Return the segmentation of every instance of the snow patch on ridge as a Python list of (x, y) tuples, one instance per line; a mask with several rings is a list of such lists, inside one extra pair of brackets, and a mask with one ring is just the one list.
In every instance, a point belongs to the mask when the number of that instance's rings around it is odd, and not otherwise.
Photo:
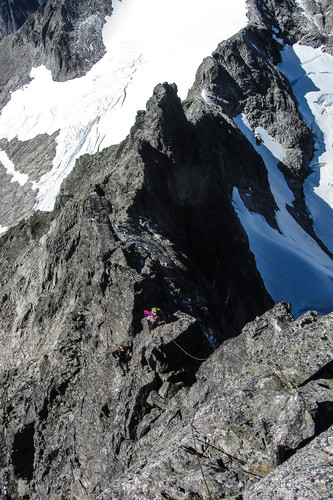
[(204, 88), (201, 93), (202, 98), (203, 98), (206, 103), (216, 105), (216, 104), (208, 95), (207, 89)]
[(20, 186), (23, 186), (28, 180), (28, 176), (27, 174), (23, 174), (17, 171), (15, 171), (15, 167), (14, 164), (9, 158), (6, 152), (1, 150), (0, 151), (0, 161), (5, 168), (7, 173), (8, 174), (12, 176), (11, 181), (12, 182), (18, 182)]
[[(240, 196), (236, 187), (233, 191), (233, 204), (237, 214), (248, 236), (250, 248), (254, 255), (258, 269), (263, 279), (266, 289), (276, 303), (287, 299), (292, 305), (293, 316), (297, 317), (310, 309), (315, 309), (323, 315), (333, 311), (333, 262), (318, 245), (297, 223), (287, 210), (286, 206), (291, 204), (294, 196), (277, 164), (285, 157), (284, 148), (261, 127), (257, 127), (253, 132), (247, 118), (243, 115), (239, 115), (234, 120), (236, 124), (263, 159), (266, 166), (271, 190), (279, 209), (276, 214), (276, 218), (280, 232), (272, 228), (261, 215), (251, 212), (247, 209)], [(256, 144), (256, 134), (261, 140), (260, 145)]]
[(2, 111), (0, 117), (0, 138), (26, 140), (32, 139), (39, 134), (52, 134), (58, 130), (56, 153), (51, 171), (44, 175), (37, 184), (37, 203), (35, 209), (52, 210), (62, 181), (71, 171), (77, 158), (86, 153), (92, 154), (125, 138), (134, 122), (137, 111), (145, 108), (155, 86), (165, 81), (177, 84), (180, 97), (184, 99), (194, 80), (195, 73), (203, 58), (210, 54), (222, 40), (230, 37), (246, 25), (246, 0), (236, 0), (227, 6), (220, 0), (207, 0), (203, 9), (202, 0), (170, 0), (157, 3), (153, 0), (127, 0), (123, 2), (113, 0), (114, 13), (108, 18), (103, 30), (103, 39), (107, 53), (84, 77), (65, 82), (54, 82), (49, 71), (45, 67), (33, 68), (31, 74), (32, 82), (11, 94), (11, 99)]

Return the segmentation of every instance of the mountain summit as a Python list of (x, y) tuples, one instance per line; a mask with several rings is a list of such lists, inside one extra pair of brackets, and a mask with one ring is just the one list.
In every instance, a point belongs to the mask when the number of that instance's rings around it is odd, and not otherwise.
[[(239, 0), (226, 12), (221, 2), (129, 0), (47, 0), (39, 5), (24, 2), (26, 22), (8, 25), (0, 46), (0, 226), (1, 376), (0, 492), (7, 499), (173, 499), (332, 498), (332, 433), (333, 229), (332, 224), (333, 192), (332, 106), (333, 98), (332, 14), (327, 0), (249, 0), (245, 20), (245, 1)], [(22, 6), (9, 3), (1, 15), (5, 25), (10, 5), (12, 19), (18, 17)], [(161, 309), (161, 321), (146, 322), (151, 308)]]

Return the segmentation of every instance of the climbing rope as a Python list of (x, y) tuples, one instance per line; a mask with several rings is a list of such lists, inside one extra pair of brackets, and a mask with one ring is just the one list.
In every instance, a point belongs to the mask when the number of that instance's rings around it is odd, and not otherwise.
[[(188, 356), (196, 360), (201, 361), (205, 361), (209, 359), (208, 357), (206, 358), (199, 358), (194, 356), (189, 353), (184, 349), (167, 333), (168, 336), (174, 344)], [(244, 365), (244, 363), (243, 362), (239, 360), (235, 360), (227, 357), (226, 356), (222, 356), (222, 358), (227, 360), (233, 363), (236, 363)]]
[(175, 340), (171, 338), (172, 337), (168, 335), (172, 341), (173, 342), (175, 343), (177, 347), (183, 351), (186, 355), (196, 360), (200, 361), (204, 361), (208, 359), (209, 358), (199, 358), (192, 355), (183, 349)]
[[(201, 464), (199, 455), (197, 449), (196, 442), (193, 425), (194, 420), (196, 412), (195, 412), (191, 421), (191, 431), (194, 444), (195, 450), (196, 455), (200, 470), (206, 487), (209, 497), (210, 500), (213, 500), (211, 493), (208, 486), (204, 472)], [(199, 358), (194, 356), (189, 353), (184, 349), (168, 334), (167, 334), (174, 344), (188, 356), (196, 360), (201, 361), (205, 361), (209, 358)], [(223, 358), (233, 363), (236, 363), (244, 365), (243, 361), (238, 360), (234, 360), (230, 358), (223, 356)]]
[(196, 412), (195, 412), (191, 421), (191, 429), (194, 445), (198, 463), (200, 468), (203, 479), (209, 496), (210, 500), (213, 500), (211, 493), (208, 486), (204, 472), (202, 467), (197, 449), (194, 431), (193, 426), (194, 419), (196, 414)]
[[(209, 500), (213, 500), (211, 493), (209, 489), (205, 475), (201, 464), (199, 454), (197, 449), (196, 442), (193, 425), (194, 420), (196, 413), (197, 412), (195, 412), (192, 419), (190, 424), (191, 428), (192, 437), (193, 439), (195, 451), (199, 467), (209, 496)], [(208, 356), (207, 358), (199, 358), (191, 354), (184, 349), (167, 333), (167, 335), (176, 346), (183, 352), (188, 356), (195, 360), (200, 361), (204, 361), (208, 360)], [(236, 363), (244, 365), (246, 363), (242, 363), (244, 362), (238, 360), (234, 360), (225, 356), (222, 357), (227, 360), (228, 360), (233, 363)]]
[[(195, 449), (195, 451), (199, 467), (209, 496), (209, 500), (213, 500), (211, 493), (209, 489), (205, 475), (201, 464), (200, 459), (197, 448), (193, 425), (194, 420), (196, 412), (195, 412), (191, 421), (191, 431)], [(168, 336), (176, 346), (188, 356), (196, 360), (201, 361), (205, 361), (209, 358), (199, 358), (194, 356), (189, 353), (184, 349), (168, 334), (167, 333)], [(229, 359), (231, 358), (223, 357), (228, 360), (235, 363), (244, 364), (242, 361), (235, 360)]]

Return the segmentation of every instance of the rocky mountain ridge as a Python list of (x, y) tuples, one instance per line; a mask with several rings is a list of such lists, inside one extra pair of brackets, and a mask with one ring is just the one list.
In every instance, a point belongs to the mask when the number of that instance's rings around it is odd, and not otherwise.
[[(176, 84), (158, 83), (145, 110), (139, 112), (129, 135), (122, 143), (92, 155), (82, 155), (63, 183), (53, 212), (35, 212), (19, 222), (0, 237), (0, 299), (1, 303), (0, 372), (1, 382), (0, 481), (1, 495), (8, 499), (115, 499), (294, 498), (329, 499), (333, 494), (332, 314), (320, 316), (313, 310), (294, 320), (287, 301), (275, 305), (265, 288), (243, 228), (232, 205), (232, 191), (236, 187), (249, 210), (260, 214), (277, 231), (276, 206), (263, 161), (235, 124), (234, 117), (243, 111), (254, 127), (260, 124), (282, 143), (288, 155), (280, 165), (296, 201), (289, 209), (299, 224), (331, 255), (316, 235), (304, 202), (302, 183), (308, 174), (314, 146), (311, 132), (300, 117), (289, 83), (276, 68), (280, 58), (279, 45), (269, 28), (292, 43), (305, 36), (329, 46), (329, 14), (326, 1), (306, 3), (318, 12), (317, 24), (305, 29), (298, 2), (279, 2), (249, 2), (249, 26), (222, 44), (199, 67), (193, 87), (184, 103), (178, 98)], [(112, 7), (110, 2), (47, 2), (11, 39), (13, 53), (23, 53), (27, 69), (33, 56), (48, 62), (59, 79), (81, 74), (103, 51), (99, 41), (85, 63), (72, 42), (88, 19), (95, 16), (99, 24)], [(16, 141), (0, 146), (29, 167), (31, 151), (39, 144), (39, 164), (46, 170), (43, 152), (51, 155), (55, 137), (43, 137), (21, 155), (23, 145)], [(118, 344), (126, 344), (134, 352), (125, 377), (111, 354)], [(153, 306), (161, 307), (169, 322), (149, 331), (142, 311)], [(54, 52), (63, 33), (58, 14), (67, 27), (68, 55)], [(2, 93), (3, 102), (15, 79), (22, 81), (15, 65)]]

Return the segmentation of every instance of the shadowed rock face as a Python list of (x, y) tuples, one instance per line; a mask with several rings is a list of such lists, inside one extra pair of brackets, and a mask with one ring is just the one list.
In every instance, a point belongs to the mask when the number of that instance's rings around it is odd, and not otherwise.
[[(140, 111), (128, 137), (122, 143), (93, 156), (83, 155), (64, 182), (53, 213), (36, 213), (9, 230), (0, 240), (0, 402), (0, 495), (13, 499), (203, 499), (208, 493), (199, 468), (195, 447), (213, 498), (287, 498), (287, 488), (304, 492), (311, 486), (311, 499), (322, 499), (323, 489), (332, 498), (332, 476), (326, 464), (332, 453), (332, 314), (322, 318), (313, 311), (293, 321), (288, 302), (274, 306), (264, 287), (230, 199), (235, 186), (249, 209), (261, 214), (272, 227), (276, 227), (274, 202), (263, 163), (231, 119), (244, 110), (256, 126), (259, 106), (267, 129), (289, 150), (283, 168), (297, 199), (300, 222), (311, 232), (311, 224), (302, 205), (301, 189), (312, 153), (312, 137), (298, 115), (289, 87), (276, 69), (279, 53), (275, 40), (267, 39), (267, 27), (256, 22), (219, 47), (200, 67), (186, 102), (180, 103), (175, 85), (158, 84), (144, 111)], [(34, 153), (43, 143), (50, 158), (55, 138), (40, 137), (40, 143), (1, 142), (0, 147), (20, 161), (20, 169), (38, 178), (50, 166)], [(45, 53), (52, 54), (51, 26), (56, 38), (62, 30), (53, 24), (60, 14), (51, 0), (40, 11), (49, 22), (44, 31)], [(149, 332), (142, 310), (160, 306), (169, 322)], [(119, 343), (129, 346), (134, 355), (128, 360), (129, 372), (125, 377), (111, 354)], [(56, 55), (51, 65), (60, 78), (82, 70), (74, 56), (65, 53), (67, 63), (61, 66)], [(70, 25), (81, 6), (67, 2), (61, 12)], [(204, 87), (216, 102), (211, 107), (199, 96)], [(288, 146), (287, 129), (292, 131), (293, 149)], [(91, 4), (104, 15), (103, 4)], [(36, 35), (36, 54), (42, 40)], [(260, 5), (262, 19), (269, 15)], [(20, 145), (26, 153), (20, 157)]]
[(29, 15), (35, 12), (38, 8), (40, 4), (37, 0), (1, 0), (0, 5), (0, 40), (9, 34), (14, 32), (20, 28), (26, 20)]

